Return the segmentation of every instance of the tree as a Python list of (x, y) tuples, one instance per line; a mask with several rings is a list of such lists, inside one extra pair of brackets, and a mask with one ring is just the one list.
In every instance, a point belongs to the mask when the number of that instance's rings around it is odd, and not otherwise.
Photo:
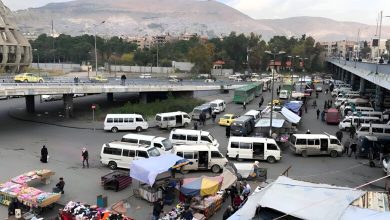
[(188, 55), (190, 62), (194, 63), (194, 68), (193, 66), (192, 71), (198, 74), (199, 73), (209, 73), (212, 67), (212, 59), (214, 55), (214, 45), (210, 43), (206, 43), (197, 46), (193, 48), (189, 51)]

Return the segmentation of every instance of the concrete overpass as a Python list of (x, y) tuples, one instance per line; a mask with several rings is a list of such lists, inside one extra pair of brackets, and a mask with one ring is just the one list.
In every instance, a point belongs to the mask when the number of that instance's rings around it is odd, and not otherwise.
[(35, 101), (34, 96), (39, 95), (63, 95), (64, 107), (66, 117), (72, 117), (73, 113), (73, 94), (94, 94), (107, 93), (107, 102), (113, 102), (113, 93), (139, 93), (140, 101), (144, 103), (151, 99), (167, 97), (168, 93), (172, 93), (175, 96), (193, 96), (194, 91), (209, 91), (218, 90), (222, 92), (236, 88), (242, 85), (214, 84), (186, 83), (170, 83), (164, 82), (158, 83), (154, 82), (153, 84), (128, 84), (124, 85), (108, 84), (102, 84), (84, 83), (80, 84), (70, 83), (43, 83), (31, 84), (23, 83), (0, 83), (0, 96), (25, 96), (26, 102), (26, 110), (31, 113), (35, 112)]
[(328, 71), (329, 71), (333, 74), (335, 79), (339, 79), (350, 83), (354, 90), (359, 90), (361, 94), (366, 96), (373, 97), (374, 105), (375, 109), (380, 110), (384, 110), (385, 107), (384, 102), (386, 96), (390, 96), (390, 64), (384, 64), (366, 63), (350, 61), (347, 61), (343, 59), (328, 59), (327, 64)]

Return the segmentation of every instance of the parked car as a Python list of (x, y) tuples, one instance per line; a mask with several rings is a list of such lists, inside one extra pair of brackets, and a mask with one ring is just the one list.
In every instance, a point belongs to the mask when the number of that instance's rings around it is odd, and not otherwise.
[(42, 101), (48, 102), (49, 101), (61, 100), (63, 97), (63, 95), (59, 94), (55, 94), (57, 95), (41, 95)]
[(95, 83), (107, 83), (108, 81), (108, 79), (100, 75), (92, 77), (88, 78), (90, 79), (90, 82)]
[(317, 86), (316, 88), (316, 92), (322, 92), (323, 90), (324, 89), (320, 86)]
[(33, 83), (42, 83), (44, 82), (43, 78), (32, 73), (22, 73), (14, 76), (14, 81), (18, 83), (18, 82)]

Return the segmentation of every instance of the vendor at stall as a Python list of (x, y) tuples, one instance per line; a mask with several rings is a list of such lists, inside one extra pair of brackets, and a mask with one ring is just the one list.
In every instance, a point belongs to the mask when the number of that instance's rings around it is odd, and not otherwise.
[(164, 204), (162, 199), (159, 199), (154, 203), (152, 215), (152, 220), (156, 220), (160, 219), (160, 215), (164, 212), (163, 211)]

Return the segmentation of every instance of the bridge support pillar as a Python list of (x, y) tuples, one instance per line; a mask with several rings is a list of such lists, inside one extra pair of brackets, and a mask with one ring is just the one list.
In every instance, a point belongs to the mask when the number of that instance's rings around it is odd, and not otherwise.
[(356, 80), (356, 76), (354, 74), (350, 73), (350, 84), (352, 88), (352, 90), (356, 90), (353, 88), (357, 87), (355, 86)]
[(148, 94), (146, 92), (142, 92), (140, 93), (139, 94), (139, 103), (146, 104), (148, 101)]
[(26, 111), (29, 113), (34, 113), (35, 111), (35, 96), (33, 95), (26, 95), (25, 98), (26, 107)]
[(345, 73), (344, 75), (344, 70), (340, 68), (339, 67), (340, 76), (340, 80), (343, 81), (344, 81), (344, 77)]
[(107, 93), (107, 100), (108, 104), (112, 104), (114, 101), (114, 94), (112, 93)]
[(363, 96), (365, 95), (366, 87), (366, 80), (364, 78), (360, 78), (360, 85), (359, 92), (360, 90), (360, 95)]
[(384, 110), (383, 109), (384, 103), (384, 97), (385, 89), (378, 85), (376, 85), (375, 103), (375, 107), (374, 105), (375, 110), (380, 111)]
[(68, 118), (72, 117), (74, 116), (73, 107), (73, 94), (63, 94), (64, 109), (65, 117)]
[(342, 75), (343, 77), (342, 71), (340, 67), (336, 66), (337, 70), (337, 78), (338, 80), (342, 80)]

